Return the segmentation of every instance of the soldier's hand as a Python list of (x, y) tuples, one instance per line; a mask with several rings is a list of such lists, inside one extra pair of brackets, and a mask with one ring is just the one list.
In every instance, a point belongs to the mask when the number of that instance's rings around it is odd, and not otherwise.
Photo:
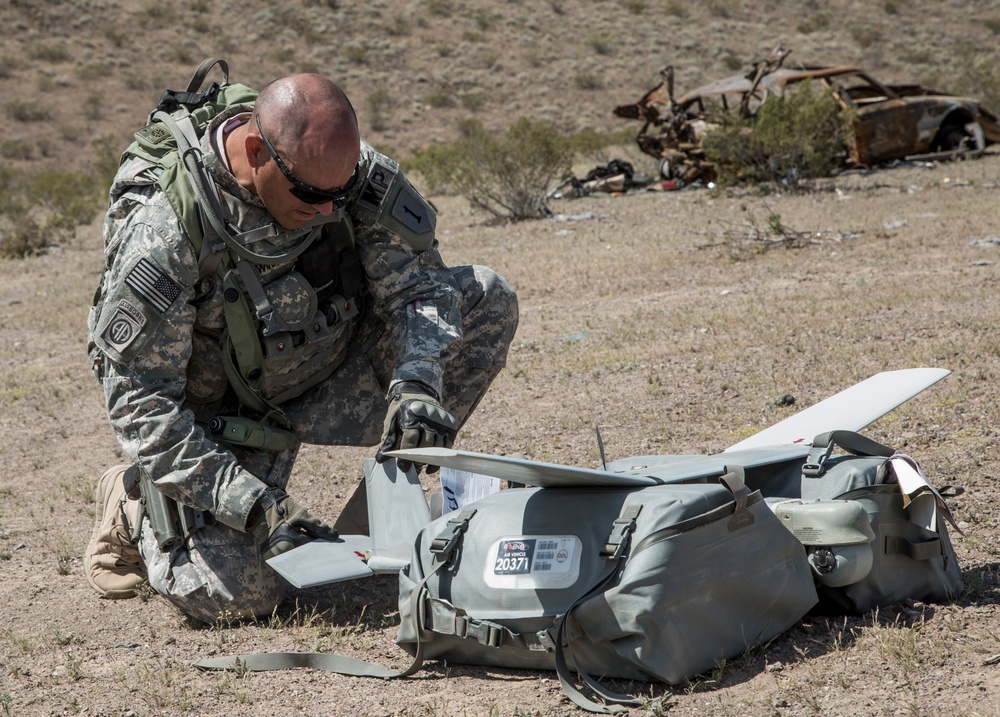
[(250, 530), (254, 535), (261, 556), (265, 560), (316, 539), (334, 540), (338, 538), (339, 532), (312, 515), (287, 495), (283, 490), (276, 488), (267, 488), (251, 513)]
[[(376, 461), (383, 462), (389, 458), (385, 453), (392, 450), (426, 447), (452, 447), (457, 433), (458, 422), (421, 383), (404, 381), (393, 386), (388, 395), (389, 406), (385, 421), (382, 445), (376, 455)], [(401, 470), (408, 470), (412, 462), (400, 460), (398, 464)]]

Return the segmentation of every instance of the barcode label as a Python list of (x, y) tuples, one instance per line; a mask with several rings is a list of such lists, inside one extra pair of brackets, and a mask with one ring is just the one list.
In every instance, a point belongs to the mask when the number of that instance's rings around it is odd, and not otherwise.
[(524, 590), (539, 589), (563, 589), (573, 587), (579, 577), (582, 548), (580, 539), (573, 535), (551, 535), (510, 535), (499, 538), (491, 547), (489, 562), (484, 565), (484, 580), (491, 588)]

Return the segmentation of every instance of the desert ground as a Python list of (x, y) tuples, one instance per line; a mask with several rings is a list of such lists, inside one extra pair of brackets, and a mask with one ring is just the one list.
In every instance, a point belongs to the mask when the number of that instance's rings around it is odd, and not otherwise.
[[(976, 160), (854, 172), (815, 182), (806, 192), (711, 191), (641, 192), (552, 202), (553, 218), (491, 226), (460, 197), (433, 196), (445, 261), (486, 264), (503, 274), (518, 291), (522, 319), (505, 368), (455, 447), (587, 467), (600, 465), (593, 425), (600, 425), (608, 460), (646, 454), (716, 452), (879, 371), (919, 366), (946, 367), (952, 375), (868, 427), (866, 433), (915, 457), (935, 484), (965, 489), (949, 502), (962, 533), (952, 532), (966, 588), (952, 604), (898, 604), (861, 616), (810, 616), (770, 643), (679, 686), (614, 683), (649, 699), (634, 715), (1000, 716), (1000, 489), (993, 456), (1000, 448), (1000, 340), (997, 335), (1000, 248), (1000, 152)], [(649, 89), (660, 66), (676, 63), (686, 84), (725, 73), (724, 52), (748, 60), (785, 41), (801, 58), (826, 63), (859, 62), (896, 80), (930, 78), (963, 42), (990, 47), (993, 3), (769, 3), (573, 2), (295, 2), (273, 7), (265, 3), (1, 2), (4, 103), (35, 100), (50, 109), (47, 120), (7, 123), (9, 136), (38, 142), (33, 157), (10, 160), (19, 167), (87, 166), (99, 136), (129, 137), (166, 85), (177, 89), (204, 55), (227, 56), (236, 79), (253, 84), (290, 70), (317, 69), (345, 78), (369, 139), (404, 156), (434, 139), (452, 136), (454, 120), (470, 112), (498, 130), (517, 114), (533, 112), (568, 129), (619, 127), (609, 110)], [(551, 673), (432, 663), (412, 679), (388, 682), (302, 670), (259, 674), (199, 673), (191, 665), (203, 657), (276, 650), (333, 651), (403, 669), (410, 660), (394, 643), (398, 621), (396, 580), (390, 576), (293, 592), (271, 619), (194, 625), (154, 594), (127, 601), (100, 601), (85, 582), (81, 561), (94, 521), (94, 485), (101, 472), (124, 456), (112, 436), (86, 355), (85, 318), (102, 263), (99, 216), (41, 256), (0, 261), (0, 565), (0, 715), (325, 715), (579, 715)], [(333, 520), (354, 488), (369, 449), (305, 447), (289, 488), (310, 509)], [(767, 249), (743, 238), (774, 213), (803, 240)], [(584, 71), (600, 78), (601, 88), (572, 79)], [(63, 47), (64, 55), (31, 56), (38, 47)], [(598, 52), (599, 31), (611, 38), (611, 53)], [(377, 87), (387, 88), (391, 104), (371, 101)], [(440, 86), (458, 99), (436, 108)], [(621, 147), (622, 156), (641, 162), (633, 147)]]

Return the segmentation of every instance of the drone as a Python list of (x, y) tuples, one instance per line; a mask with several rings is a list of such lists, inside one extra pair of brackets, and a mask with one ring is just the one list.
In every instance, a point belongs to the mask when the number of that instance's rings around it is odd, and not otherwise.
[[(422, 448), (390, 452), (391, 457), (416, 464), (430, 465), (543, 489), (578, 487), (639, 487), (678, 483), (702, 482), (725, 474), (727, 466), (739, 465), (766, 480), (769, 472), (779, 472), (808, 458), (815, 436), (834, 430), (859, 431), (950, 374), (948, 369), (923, 367), (880, 372), (715, 454), (635, 456), (607, 463), (602, 455), (602, 468), (594, 469), (443, 448)], [(394, 459), (380, 463), (368, 458), (364, 466), (369, 525), (369, 535), (342, 535), (335, 541), (316, 540), (269, 559), (268, 564), (293, 586), (303, 588), (380, 574), (396, 574), (409, 563), (417, 533), (435, 517), (415, 469), (401, 470)]]

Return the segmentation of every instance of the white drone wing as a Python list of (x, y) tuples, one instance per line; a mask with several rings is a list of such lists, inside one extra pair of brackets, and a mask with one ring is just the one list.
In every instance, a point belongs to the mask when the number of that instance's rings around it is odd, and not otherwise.
[(819, 434), (834, 430), (858, 431), (948, 375), (950, 370), (936, 368), (915, 368), (879, 373), (804, 410), (726, 449), (725, 452), (768, 446), (809, 443)]

